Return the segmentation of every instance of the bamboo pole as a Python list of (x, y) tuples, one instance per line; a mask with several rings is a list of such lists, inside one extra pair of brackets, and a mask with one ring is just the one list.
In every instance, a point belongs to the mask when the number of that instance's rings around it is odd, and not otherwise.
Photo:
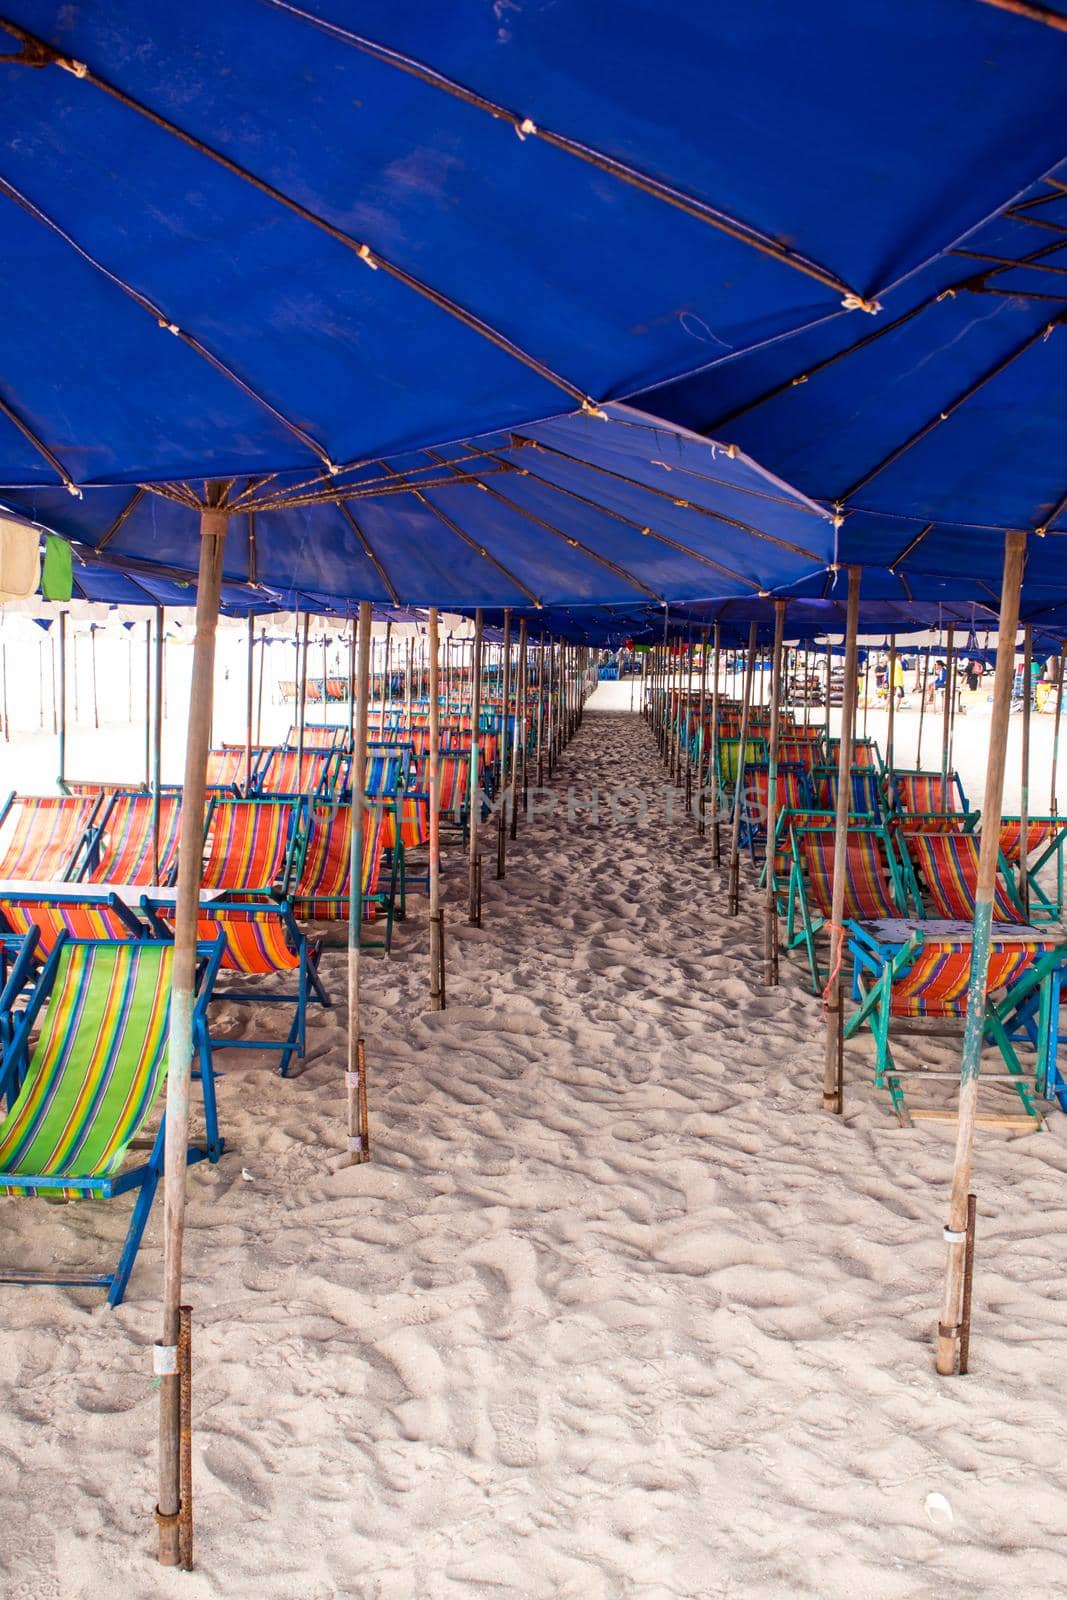
[(440, 845), (439, 822), (440, 786), (439, 735), (439, 637), (437, 608), (431, 607), (429, 611), (429, 692), (428, 737), (429, 837), (429, 928), (430, 950), (430, 1009), (437, 1012), (445, 1008), (444, 939), (443, 914), (440, 897)]
[(527, 800), (526, 761), (527, 744), (526, 725), (527, 679), (527, 624), (524, 616), (520, 620), (516, 667), (516, 711), (512, 742), (512, 784), (510, 834), (512, 840), (517, 839), (520, 790), (522, 809), (526, 810)]
[(384, 741), (386, 724), (386, 710), (391, 684), (391, 659), (392, 619), (386, 621), (383, 662), (382, 692), (381, 696), (379, 722), (379, 738)]
[(260, 661), (257, 697), (256, 728), (256, 745), (262, 744), (262, 710), (266, 660), (267, 637), (265, 628), (261, 628), (260, 633)]
[(228, 521), (217, 486), (210, 486), (208, 504), (201, 508), (196, 621), (180, 830), (171, 996), (169, 1020), (164, 1166), (164, 1249), (160, 1395), (158, 1534), (160, 1563), (175, 1566), (179, 1558), (180, 1475), (180, 1385), (172, 1352), (176, 1351), (182, 1290), (182, 1252), (185, 1218), (190, 1086), (193, 1050), (192, 1026), (197, 959), (197, 930), (202, 863), (206, 776), (213, 692), (215, 645), (224, 548)]
[(471, 723), (471, 742), (469, 787), (468, 866), (468, 917), (470, 925), (481, 926), (481, 905), (480, 860), (478, 848), (481, 802), (479, 749), (483, 623), (482, 609), (477, 607), (475, 615), (475, 631), (472, 646)]
[(942, 785), (942, 812), (949, 811), (948, 780), (952, 719), (954, 647), (954, 624), (949, 622), (946, 632), (945, 682), (943, 696), (941, 771)]
[(348, 693), (349, 713), (348, 749), (351, 754), (354, 746), (355, 708), (357, 676), (357, 624), (355, 616), (350, 619), (351, 625), (349, 649)]
[(888, 716), (886, 750), (886, 766), (891, 778), (894, 768), (896, 694), (895, 683), (895, 673), (897, 656), (896, 647), (896, 637), (895, 633), (890, 636), (888, 670)]
[(1051, 816), (1058, 816), (1057, 781), (1061, 726), (1064, 692), (1064, 679), (1067, 668), (1067, 638), (1061, 644), (1058, 665), (1057, 693), (1054, 720), (1053, 745), (1050, 778), (1050, 789), (1049, 812)]
[(929, 643), (925, 646), (925, 655), (922, 678), (917, 739), (916, 759), (915, 763), (916, 769), (922, 770), (922, 746), (923, 728), (928, 690), (931, 650)]
[(245, 793), (250, 795), (252, 787), (252, 765), (254, 686), (254, 655), (255, 651), (254, 628), (254, 616), (250, 613), (247, 619), (247, 660), (246, 683), (246, 729), (245, 752)]
[(59, 617), (59, 676), (58, 781), (61, 791), (64, 786), (66, 774), (67, 708), (67, 673), (66, 662), (67, 612), (61, 611)]
[(770, 728), (769, 733), (769, 761), (765, 872), (765, 925), (764, 980), (767, 985), (776, 986), (779, 980), (779, 959), (776, 885), (774, 876), (775, 838), (777, 823), (777, 780), (778, 772), (783, 639), (786, 602), (777, 598), (774, 602), (774, 637), (772, 651)]
[(739, 747), (736, 768), (731, 823), (731, 845), (729, 869), (728, 914), (735, 917), (739, 911), (740, 869), (740, 831), (743, 806), (745, 761), (750, 709), (755, 669), (757, 624), (753, 619), (749, 627), (748, 645), (743, 689)]
[(504, 608), (504, 635), (502, 649), (501, 711), (500, 716), (498, 777), (497, 851), (496, 879), (504, 879), (506, 875), (506, 849), (508, 822), (509, 784), (511, 776), (509, 759), (510, 730), (511, 658), (511, 610)]
[(822, 1109), (838, 1114), (843, 1112), (842, 1053), (843, 995), (841, 969), (844, 952), (844, 908), (847, 840), (852, 786), (851, 775), (857, 691), (857, 641), (860, 591), (860, 567), (850, 565), (848, 572), (844, 682), (839, 750), (830, 929), (830, 975), (824, 994), (825, 1014), (825, 1053)]
[(297, 767), (299, 775), (302, 768), (305, 738), (307, 682), (308, 644), (310, 615), (306, 610), (303, 614), (302, 621), (298, 610), (297, 616), (298, 640), (297, 644), (298, 662), (298, 714), (297, 737)]
[(709, 803), (711, 814), (711, 855), (713, 868), (719, 869), (721, 865), (721, 843), (719, 781), (718, 777), (720, 644), (720, 624), (716, 622), (713, 626), (712, 697), (710, 724), (709, 755)]
[[(153, 614), (150, 612), (146, 620), (145, 693), (145, 721), (144, 772), (146, 789), (151, 787), (151, 753), (152, 731), (151, 694), (153, 650)], [(158, 615), (158, 606), (155, 613)]]
[(540, 789), (544, 783), (543, 741), (545, 698), (545, 635), (542, 629), (539, 642), (536, 719), (536, 765), (537, 785)]
[(707, 740), (706, 734), (708, 643), (708, 626), (702, 627), (701, 646), (701, 667), (698, 712), (697, 760), (696, 767), (697, 815), (698, 835), (703, 837), (706, 826), (705, 813), (706, 809), (705, 800)]
[(1031, 695), (1033, 644), (1032, 626), (1026, 625), (1024, 629), (1022, 726), (1021, 735), (1019, 894), (1024, 916), (1029, 921), (1030, 909), (1030, 886), (1027, 868), (1027, 843), (1030, 811)]
[(155, 689), (154, 712), (149, 714), (148, 720), (152, 727), (152, 758), (151, 789), (153, 800), (152, 826), (153, 830), (153, 881), (158, 883), (160, 868), (161, 794), (161, 773), (163, 718), (162, 688), (164, 673), (164, 658), (165, 616), (163, 607), (159, 605), (156, 609), (155, 648)]
[(972, 945), (971, 966), (962, 1055), (957, 1133), (947, 1227), (944, 1232), (947, 1248), (942, 1309), (938, 1330), (936, 1369), (941, 1376), (953, 1374), (958, 1342), (967, 1216), (981, 1051), (983, 1040), (993, 912), (999, 850), (999, 821), (1001, 817), (1014, 664), (1014, 645), (1018, 625), (1020, 592), (1026, 549), (1026, 534), (1018, 530), (1006, 534), (992, 718), (990, 725)]
[(359, 606), (357, 707), (350, 787), (352, 816), (349, 878), (348, 961), (348, 1031), (345, 1079), (346, 1097), (348, 1165), (359, 1164), (370, 1160), (370, 1143), (367, 1113), (366, 1054), (362, 1028), (361, 1001), (362, 889), (366, 800), (365, 793), (368, 735), (368, 705), (371, 656), (372, 607), (370, 602), (361, 601)]
[(90, 671), (94, 729), (98, 730), (100, 725), (99, 716), (98, 687), (97, 660), (97, 624), (90, 624)]
[(58, 704), (56, 646), (56, 633), (50, 625), (49, 630), (49, 637), (51, 660), (52, 699), (53, 703), (52, 708), (53, 734), (58, 734)]

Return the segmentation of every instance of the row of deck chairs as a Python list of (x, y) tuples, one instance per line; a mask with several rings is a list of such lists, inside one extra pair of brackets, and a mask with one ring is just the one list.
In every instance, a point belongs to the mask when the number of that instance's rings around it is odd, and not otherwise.
[[(901, 1122), (910, 1119), (903, 1081), (909, 1074), (895, 1063), (890, 1043), (891, 1024), (898, 1031), (903, 1021), (961, 1020), (966, 1009), (980, 844), (974, 832), (904, 833), (863, 818), (852, 818), (846, 838), (844, 912), (856, 1009), (844, 1025), (846, 1038), (869, 1026), (876, 1040), (876, 1084), (887, 1089)], [(1067, 1110), (1067, 1088), (1057, 1066), (1059, 994), (1067, 948), (1056, 930), (1041, 931), (1026, 914), (1007, 858), (1002, 851), (995, 888), (993, 940), (985, 1030), (1000, 1051), (1028, 1123), (1038, 1118), (1033, 1094), (1055, 1096)], [(776, 881), (786, 885), (779, 897), (787, 948), (805, 950), (814, 989), (820, 990), (827, 977), (819, 940), (832, 918), (834, 818), (825, 814), (783, 816), (775, 856)], [(1020, 1040), (1033, 1045), (1037, 1066), (1028, 1077), (1017, 1052)]]

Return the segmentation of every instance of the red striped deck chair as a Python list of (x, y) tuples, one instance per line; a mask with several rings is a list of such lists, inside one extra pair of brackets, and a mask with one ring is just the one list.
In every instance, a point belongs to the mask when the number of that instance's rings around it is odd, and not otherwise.
[[(973, 918), (977, 885), (980, 841), (976, 835), (965, 833), (908, 834), (905, 846), (919, 882), (920, 898), (924, 916), (968, 921)], [(1004, 923), (1024, 923), (1026, 919), (1006, 864), (1002, 860), (998, 865), (993, 914), (994, 920)]]
[[(466, 806), (470, 773), (470, 749), (462, 751), (442, 752), (439, 756), (439, 814), (459, 822)], [(417, 760), (414, 788), (429, 793), (429, 760), (427, 755)]]
[(81, 881), (136, 885), (170, 882), (177, 866), (181, 800), (178, 794), (163, 793), (159, 801), (159, 874), (155, 873), (154, 848), (154, 798), (143, 794), (121, 794), (114, 797), (98, 830), (92, 853), (96, 863), (84, 873)]
[[(293, 889), (292, 902), (296, 915), (307, 920), (347, 920), (349, 914), (352, 811), (350, 806), (313, 806), (303, 861)], [(385, 911), (384, 949), (390, 949), (398, 876), (402, 869), (402, 852), (395, 852), (387, 886), (382, 885), (385, 843), (384, 808), (372, 805), (363, 810), (362, 920), (374, 920), (380, 911)]]
[[(244, 747), (225, 746), (211, 749), (208, 754), (206, 783), (209, 789), (221, 789), (234, 792), (247, 790), (247, 770), (246, 753)], [(254, 747), (252, 754), (252, 774), (253, 781), (260, 750)]]
[(261, 793), (271, 795), (325, 795), (333, 786), (332, 782), (336, 767), (336, 750), (304, 750), (276, 749), (265, 762), (259, 774), (258, 785)]
[[(832, 917), (834, 872), (835, 831), (833, 826), (810, 828), (793, 827), (791, 831), (793, 857), (788, 890), (787, 927), (787, 948), (805, 946), (814, 989), (821, 990), (823, 978), (816, 951), (815, 938)], [(850, 827), (846, 836), (843, 919), (863, 922), (906, 915), (908, 908), (905, 881), (894, 854), (892, 842), (886, 829), (876, 824)]]
[(428, 843), (429, 837), (429, 793), (409, 789), (392, 804), (383, 807), (383, 838), (386, 849), (393, 849), (396, 839), (396, 813), (399, 806), (400, 818), (400, 837), (405, 851), (416, 849)]
[[(286, 991), (260, 984), (254, 988), (216, 986), (213, 999), (226, 1002), (293, 1006), (293, 1016), (289, 1032), (283, 1039), (273, 1035), (236, 1038), (209, 1032), (212, 1049), (280, 1049), (279, 1072), (287, 1076), (293, 1055), (303, 1058), (306, 1048), (306, 1013), (312, 998), (329, 1007), (330, 1000), (318, 972), (322, 942), (310, 940), (297, 926), (288, 904), (266, 903), (251, 905), (238, 902), (202, 901), (198, 918), (198, 941), (222, 941), (221, 970), (241, 978), (260, 979), (290, 975), (296, 978), (296, 989)], [(141, 902), (156, 931), (172, 938), (174, 925), (174, 905), (147, 897)]]
[[(348, 730), (347, 725), (327, 724), (305, 724), (304, 728), (303, 747), (304, 751), (327, 751), (343, 748), (347, 744)], [(295, 751), (301, 742), (299, 724), (290, 725), (285, 741), (285, 748)]]
[[(1067, 817), (1043, 816), (1028, 818), (1025, 850), (1022, 849), (1022, 821), (1020, 817), (1001, 817), (999, 831), (1000, 855), (1014, 873), (1019, 897), (1033, 919), (1044, 922), (1062, 919), (1065, 895), (1064, 847), (1067, 842)], [(1047, 867), (1054, 876), (1054, 883), (1049, 883), (1043, 875)]]
[(95, 780), (78, 780), (65, 778), (60, 785), (64, 794), (74, 796), (107, 796), (137, 792), (146, 792), (143, 787), (129, 781)]
[(217, 798), (210, 803), (205, 826), (205, 862), (201, 879), (202, 887), (232, 892), (236, 895), (280, 895), (285, 893), (297, 832), (296, 805), (287, 801), (257, 798), (248, 800)]
[(115, 895), (72, 891), (68, 894), (62, 893), (34, 895), (28, 892), (17, 895), (0, 897), (0, 926), (11, 934), (26, 938), (36, 927), (41, 955), (49, 955), (64, 936), (84, 940), (119, 940), (144, 936), (144, 926)]
[(91, 842), (91, 828), (102, 806), (102, 796), (12, 796), (0, 814), (0, 878), (52, 882), (61, 881), (77, 870)]
[(955, 772), (950, 772), (946, 782), (941, 772), (923, 771), (895, 771), (892, 778), (892, 790), (896, 809), (904, 814), (965, 813), (969, 810), (959, 777)]
[[(743, 790), (742, 832), (744, 842), (751, 853), (757, 838), (762, 838), (765, 833), (768, 814), (770, 783), (770, 771), (768, 766), (755, 766), (746, 769)], [(776, 817), (784, 812), (798, 812), (810, 802), (809, 789), (803, 769), (780, 765), (776, 776)]]
[(794, 737), (791, 733), (779, 739), (779, 758), (781, 762), (801, 766), (808, 772), (818, 762), (821, 748), (816, 741)]
[[(901, 1123), (910, 1126), (911, 1118), (902, 1079), (922, 1076), (923, 1068), (901, 1069), (893, 1057), (890, 1041), (893, 1022), (913, 1025), (902, 1030), (921, 1033), (922, 1022), (964, 1019), (968, 1011), (973, 945), (968, 936), (953, 937), (904, 924), (888, 946), (881, 942), (888, 929), (852, 929), (850, 942), (856, 961), (856, 1011), (845, 1020), (844, 1037), (852, 1037), (863, 1027), (870, 1027), (876, 1043), (875, 1086), (887, 1089)], [(1009, 1069), (1009, 1079), (1027, 1112), (1024, 1122), (1040, 1122), (1033, 1091), (1042, 1089), (1055, 1059), (1058, 1028), (1050, 1023), (1050, 1007), (1044, 1002), (1033, 1009), (1033, 1000), (1065, 961), (1067, 946), (1042, 937), (1034, 929), (1022, 928), (1018, 935), (993, 932), (986, 985), (984, 1037), (997, 1045)], [(1037, 1048), (1036, 1073), (1025, 1075), (1015, 1043), (1027, 1038)], [(913, 1115), (945, 1117), (945, 1112), (916, 1111)]]

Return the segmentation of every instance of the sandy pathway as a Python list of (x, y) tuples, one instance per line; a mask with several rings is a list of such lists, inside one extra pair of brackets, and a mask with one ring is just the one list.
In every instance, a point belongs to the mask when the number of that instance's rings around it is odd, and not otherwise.
[[(819, 1008), (789, 961), (777, 993), (757, 983), (755, 904), (731, 923), (690, 820), (665, 820), (662, 767), (639, 717), (589, 712), (556, 777), (557, 809), (521, 831), (505, 887), (488, 876), (484, 930), (462, 923), (463, 863), (449, 864), (449, 1011), (426, 1015), (424, 900), (367, 980), (375, 1163), (341, 1170), (343, 1014), (316, 1019), (307, 1071), (283, 1084), (258, 1057), (222, 1058), (221, 1106), (235, 1154), (190, 1178), (189, 1297), (197, 1309), (199, 1370), (195, 1409), (200, 1569), (191, 1577), (161, 1571), (150, 1561), (156, 1402), (149, 1371), (160, 1257), (157, 1213), (125, 1306), (112, 1315), (77, 1290), (5, 1291), (0, 1448), (7, 1597), (233, 1597), (237, 1600), (695, 1600), (717, 1595), (850, 1600), (1067, 1593), (1062, 1229), (1067, 1118), (1028, 1140), (982, 1135), (977, 1165), (980, 1241), (972, 1377), (938, 1381), (930, 1362), (950, 1143), (943, 1131), (902, 1131), (865, 1081), (864, 1051), (850, 1056), (848, 1115), (842, 1124), (818, 1112)], [(118, 1217), (4, 1203), (4, 1219), (40, 1261), (96, 1254)], [(925, 1506), (931, 1492), (948, 1498), (951, 1527)], [(585, 806), (595, 782), (601, 798), (595, 826)], [(338, 956), (325, 968), (341, 996)]]

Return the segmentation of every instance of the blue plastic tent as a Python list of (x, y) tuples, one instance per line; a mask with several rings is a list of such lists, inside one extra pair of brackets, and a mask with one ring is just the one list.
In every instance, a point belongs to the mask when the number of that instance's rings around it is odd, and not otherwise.
[[(232, 485), (224, 574), (228, 581), (311, 595), (329, 607), (359, 597), (386, 605), (476, 606), (631, 605), (668, 600), (771, 593), (827, 571), (834, 561), (835, 529), (828, 514), (745, 457), (626, 407), (610, 405), (600, 418), (577, 413), (438, 450), (411, 452), (340, 475), (318, 473), (239, 480)], [(89, 489), (78, 499), (57, 488), (11, 490), (1, 497), (9, 506), (74, 540), (109, 563), (151, 563), (172, 579), (195, 578), (200, 541), (199, 511), (186, 498), (127, 486)]]
[(748, 450), (841, 517), (839, 560), (864, 566), (863, 593), (869, 598), (966, 599), (997, 603), (1005, 530), (1029, 530), (1023, 611), (1051, 603), (1064, 590), (1067, 525), (1067, 170), (1065, 166), (886, 299), (882, 322), (859, 339), (843, 317), (764, 352), (660, 391), (646, 402), (672, 419)]
[(466, 0), (444, 7), (366, 0), (355, 11), (326, 0), (190, 0), (178, 7), (155, 0), (6, 0), (0, 44), (0, 201), (5, 239), (0, 259), (0, 484), (157, 482), (361, 462), (630, 396), (832, 318), (847, 323), (849, 339), (885, 323), (875, 304), (954, 241), (1060, 160), (1067, 97), (1067, 37), (972, 0), (750, 1), (742, 7), (538, 0), (496, 8)]

